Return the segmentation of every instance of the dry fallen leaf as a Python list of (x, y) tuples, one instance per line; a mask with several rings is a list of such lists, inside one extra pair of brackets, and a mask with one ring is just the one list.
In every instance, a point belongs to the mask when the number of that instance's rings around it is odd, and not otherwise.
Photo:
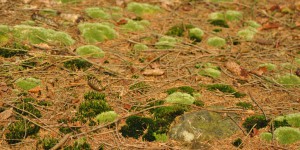
[(78, 23), (82, 20), (84, 19), (78, 14), (70, 14), (62, 13), (61, 12), (60, 17), (67, 21), (69, 21), (75, 23), (75, 22)]
[(266, 67), (259, 67), (259, 68), (251, 71), (251, 73), (255, 74), (256, 75), (261, 76), (268, 71)]
[(150, 68), (154, 69), (158, 69), (160, 65), (158, 64), (160, 63), (154, 62), (149, 65), (150, 67)]
[(38, 93), (42, 91), (40, 90), (42, 90), (40, 86), (38, 86), (31, 89), (27, 91), (29, 92), (32, 93)]
[(271, 29), (275, 29), (279, 28), (280, 25), (277, 23), (271, 23), (270, 22), (263, 24), (263, 26), (258, 30), (266, 30)]
[(52, 47), (45, 43), (42, 43), (38, 44), (33, 44), (34, 47), (44, 50), (48, 50), (53, 49)]
[(229, 61), (225, 63), (225, 67), (231, 72), (235, 75), (237, 75), (240, 79), (245, 80), (248, 78), (249, 78), (249, 72), (245, 69), (240, 66), (240, 65), (235, 62), (231, 61)]
[(251, 134), (251, 138), (252, 137), (259, 135), (259, 130), (255, 128), (254, 127)]
[(5, 120), (12, 116), (13, 112), (13, 108), (11, 108), (9, 109), (4, 111), (0, 113), (0, 118), (1, 120)]
[(158, 69), (148, 69), (144, 71), (143, 72), (142, 74), (146, 76), (159, 76), (164, 74), (164, 71), (160, 69), (156, 68)]

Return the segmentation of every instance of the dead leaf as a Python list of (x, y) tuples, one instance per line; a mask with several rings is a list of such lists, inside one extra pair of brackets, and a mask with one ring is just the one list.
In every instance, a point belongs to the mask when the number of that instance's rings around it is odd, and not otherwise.
[(277, 4), (273, 5), (272, 5), (269, 10), (272, 11), (278, 10), (279, 11), (280, 10), (280, 6)]
[(259, 30), (263, 30), (276, 29), (280, 27), (281, 26), (277, 23), (271, 23), (270, 22), (263, 24), (264, 25), (260, 28), (259, 29)]
[(120, 25), (128, 24), (126, 23), (129, 22), (125, 19), (121, 19), (115, 24)]
[(127, 110), (131, 109), (132, 106), (129, 104), (125, 104), (124, 103), (123, 108)]
[(241, 69), (240, 65), (235, 62), (231, 61), (225, 63), (225, 67), (231, 72), (236, 75), (240, 76), (241, 72), (242, 69)]
[(53, 49), (52, 47), (45, 43), (42, 43), (38, 44), (33, 44), (34, 47), (44, 50), (48, 50)]
[(272, 45), (273, 43), (273, 41), (269, 39), (262, 38), (258, 38), (254, 41), (257, 43), (263, 45)]
[(254, 127), (251, 134), (251, 138), (252, 137), (259, 135), (259, 130), (255, 128)]
[(41, 91), (42, 90), (40, 86), (38, 86), (33, 88), (29, 90), (28, 91), (28, 92), (33, 93), (40, 93)]
[(164, 74), (164, 71), (160, 69), (156, 68), (158, 69), (146, 69), (145, 72), (144, 70), (142, 74), (146, 76), (159, 76)]
[(160, 63), (154, 62), (149, 65), (150, 67), (150, 68), (154, 69), (158, 69), (160, 65), (158, 64)]
[(9, 109), (4, 111), (0, 113), (0, 118), (1, 120), (5, 120), (12, 116), (13, 112), (13, 108), (11, 108)]
[(5, 82), (0, 82), (0, 91), (5, 92), (7, 92), (9, 88), (8, 87)]
[(75, 23), (75, 22), (78, 23), (82, 20), (84, 19), (78, 14), (72, 14), (62, 13), (61, 12), (60, 17), (67, 21), (69, 21)]
[(255, 74), (256, 75), (261, 76), (267, 72), (269, 70), (265, 67), (259, 67), (259, 68), (251, 71), (251, 73)]

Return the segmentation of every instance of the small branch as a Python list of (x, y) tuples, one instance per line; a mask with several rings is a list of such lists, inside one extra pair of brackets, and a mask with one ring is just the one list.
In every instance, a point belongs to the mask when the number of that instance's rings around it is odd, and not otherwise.
[(228, 116), (239, 128), (241, 130), (246, 137), (247, 135), (247, 133), (241, 128), (243, 127), (240, 127), (238, 123), (229, 115)]
[(69, 134), (66, 134), (54, 147), (49, 150), (56, 150), (60, 148), (69, 138), (71, 136), (70, 132)]
[(260, 106), (256, 101), (250, 92), (248, 92), (249, 95), (251, 99), (259, 108), (262, 112), (265, 118), (266, 119), (267, 119), (266, 115), (263, 109), (262, 110), (262, 106), (261, 108)]

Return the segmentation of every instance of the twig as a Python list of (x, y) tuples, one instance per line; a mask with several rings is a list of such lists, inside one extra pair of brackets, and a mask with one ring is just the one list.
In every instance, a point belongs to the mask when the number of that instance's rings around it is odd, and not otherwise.
[(243, 127), (240, 127), (238, 123), (229, 115), (228, 116), (239, 128), (241, 130), (246, 137), (247, 135), (247, 133), (241, 128)]
[(265, 118), (266, 119), (267, 119), (266, 115), (263, 109), (262, 110), (262, 106), (261, 108), (260, 106), (256, 101), (250, 92), (248, 92), (249, 95), (251, 99), (259, 108), (262, 112)]
[[(256, 126), (258, 124), (254, 124), (256, 125), (253, 125), (249, 132), (247, 134), (244, 140), (247, 138), (248, 138), (248, 137), (252, 132), (252, 131)], [(238, 150), (243, 144), (243, 140), (242, 143), (238, 146)]]
[(69, 134), (66, 134), (54, 147), (49, 150), (56, 150), (60, 148), (69, 138), (71, 136), (70, 132)]

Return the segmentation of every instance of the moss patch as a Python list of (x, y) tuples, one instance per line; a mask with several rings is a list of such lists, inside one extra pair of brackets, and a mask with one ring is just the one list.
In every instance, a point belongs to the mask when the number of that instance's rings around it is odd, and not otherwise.
[(86, 42), (91, 43), (102, 42), (106, 40), (108, 40), (115, 39), (117, 36), (117, 32), (113, 29), (111, 25), (102, 23), (82, 23), (78, 25), (79, 31), (80, 29), (81, 34), (85, 40)]
[(84, 57), (100, 58), (103, 58), (105, 54), (105, 52), (98, 47), (93, 45), (83, 45), (85, 46), (78, 47), (76, 50), (76, 54), (77, 54)]
[(17, 79), (15, 82), (16, 85), (20, 88), (24, 90), (29, 90), (40, 85), (41, 85), (41, 80), (36, 78), (30, 77), (24, 77)]

